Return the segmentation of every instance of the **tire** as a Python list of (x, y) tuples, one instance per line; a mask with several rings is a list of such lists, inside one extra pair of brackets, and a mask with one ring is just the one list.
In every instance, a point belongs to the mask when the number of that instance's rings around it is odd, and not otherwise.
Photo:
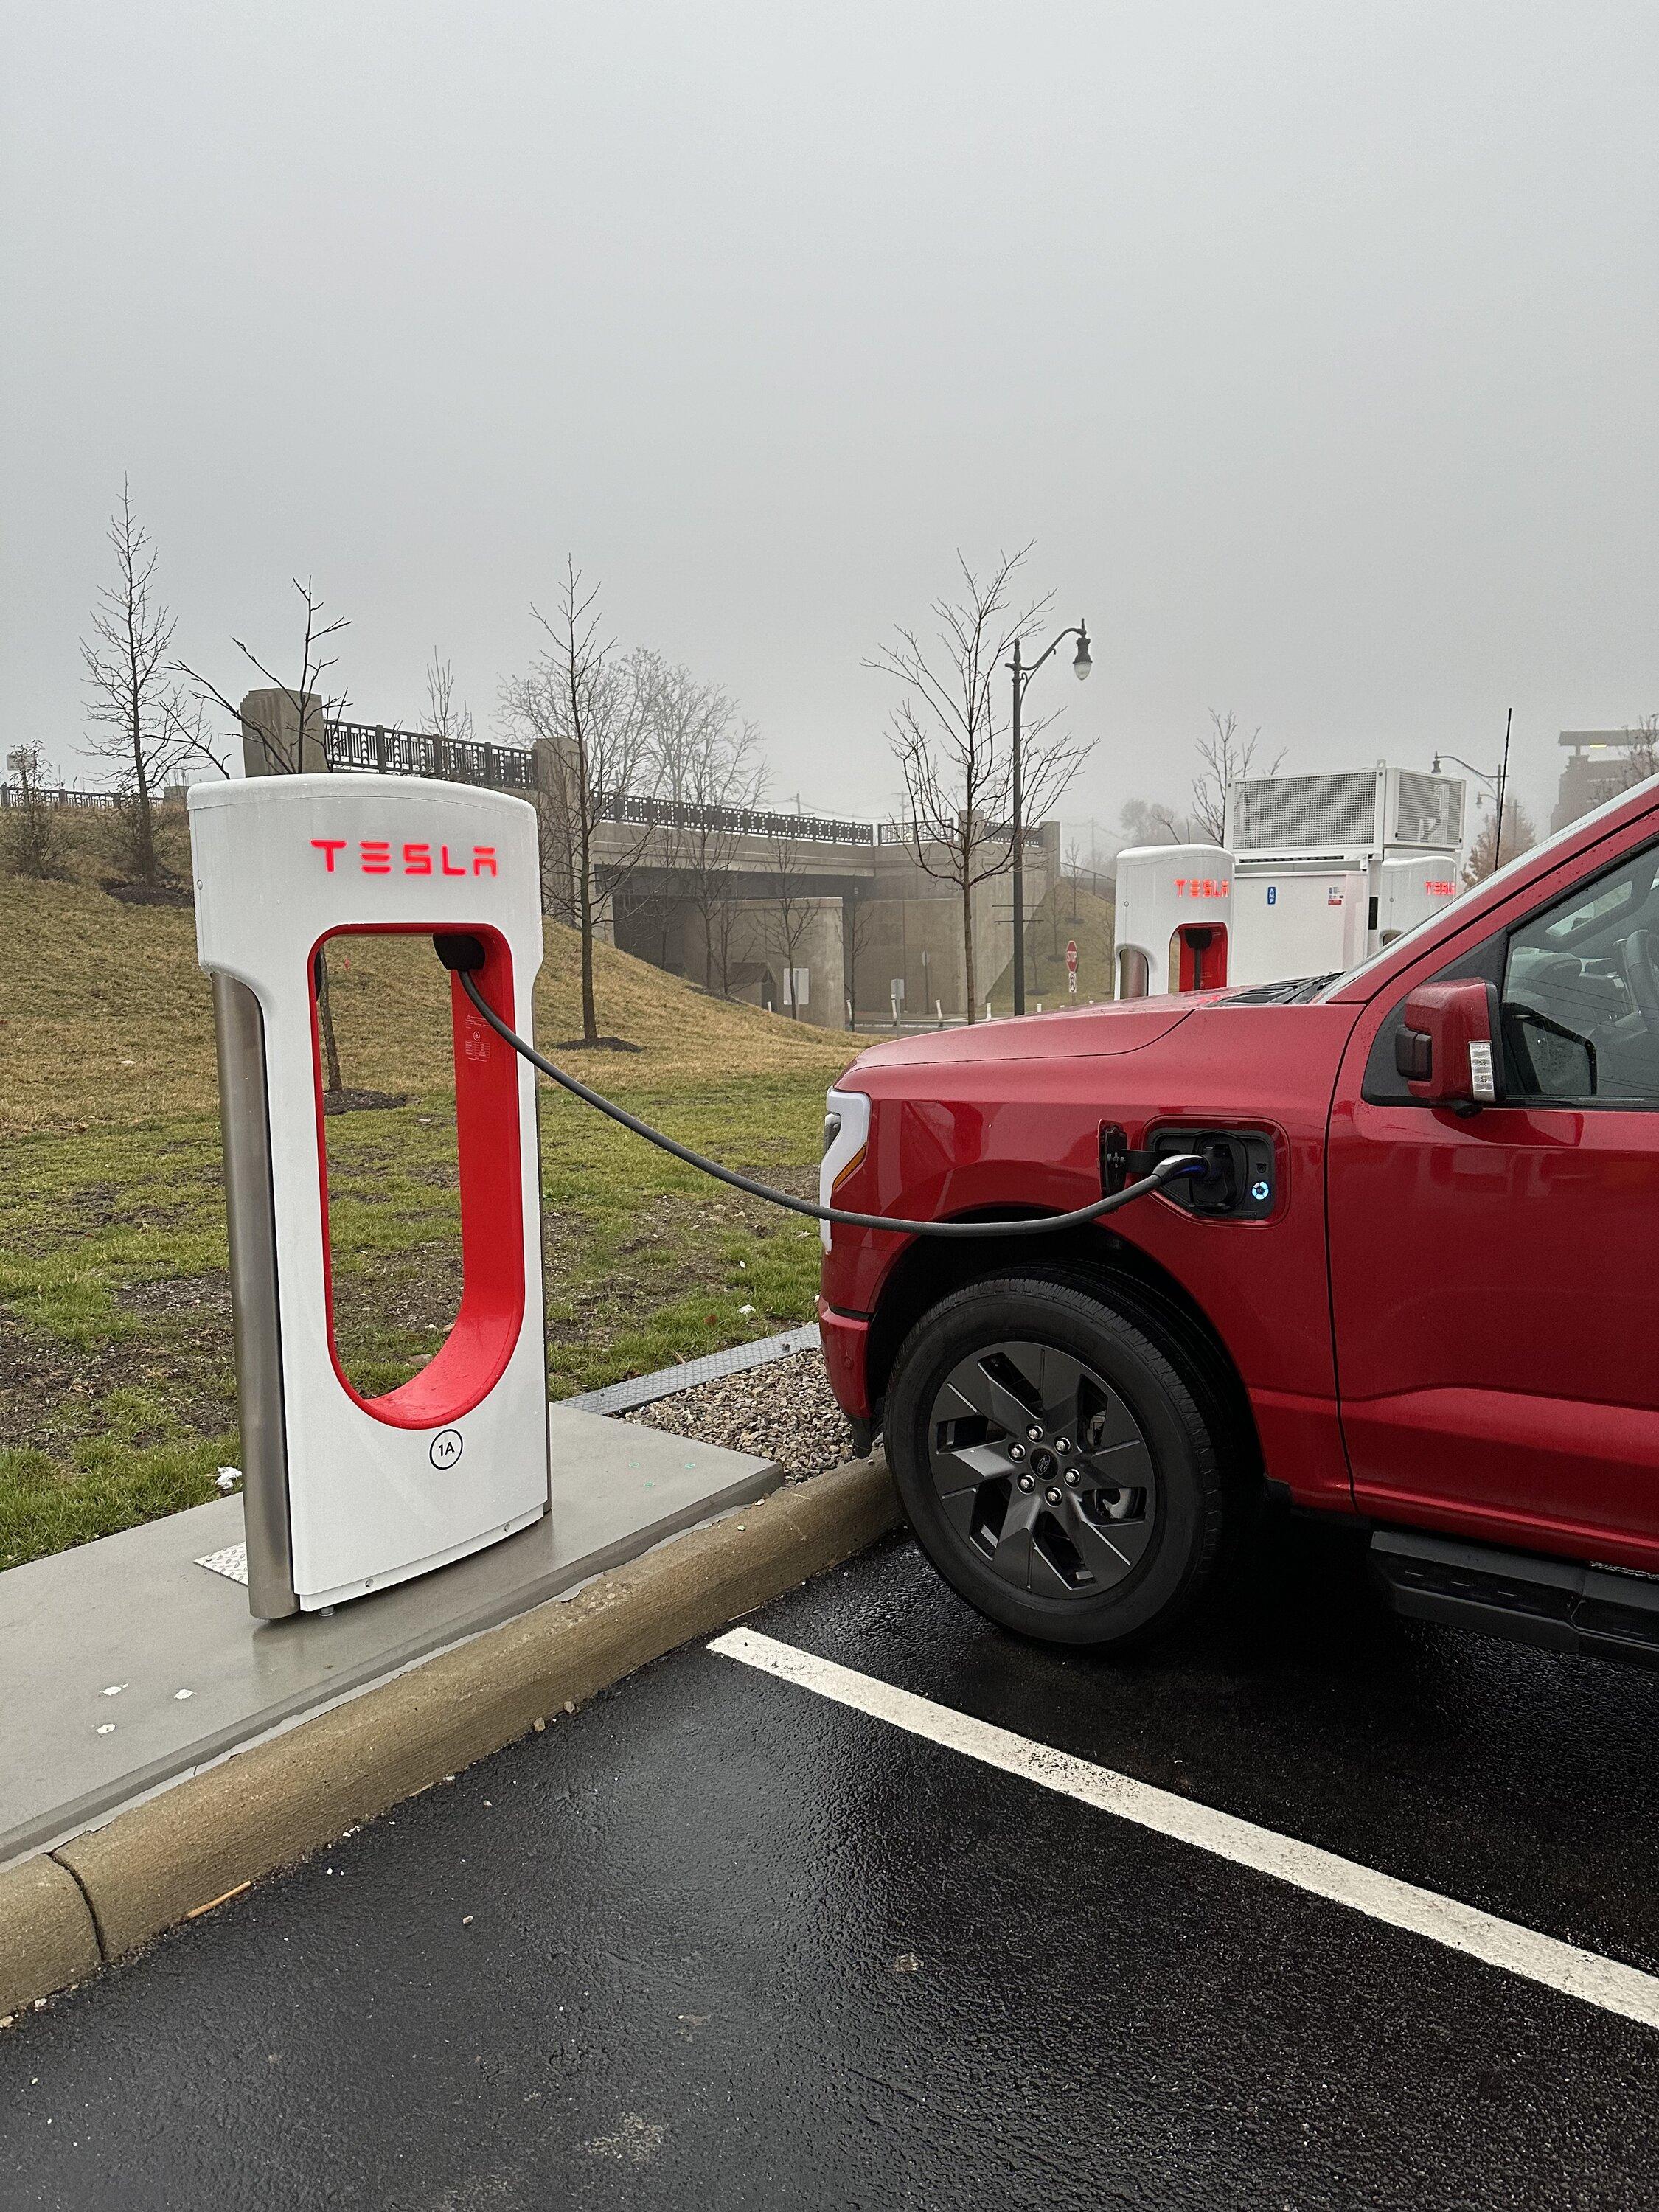
[(955, 1293), (920, 1319), (898, 1352), (887, 1395), (887, 1455), (908, 1521), (929, 1561), (961, 1595), (994, 1622), (1038, 1640), (1071, 1646), (1127, 1646), (1163, 1632), (1194, 1606), (1212, 1577), (1223, 1548), (1227, 1498), (1215, 1436), (1187, 1380), (1155, 1337), (1096, 1297), (1061, 1280), (1026, 1275), (981, 1281)]

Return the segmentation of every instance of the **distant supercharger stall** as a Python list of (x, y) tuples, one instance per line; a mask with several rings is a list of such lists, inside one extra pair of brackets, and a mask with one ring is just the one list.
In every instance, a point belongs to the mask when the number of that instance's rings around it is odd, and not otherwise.
[(1466, 787), (1460, 779), (1382, 766), (1328, 775), (1240, 779), (1228, 791), (1224, 843), (1165, 844), (1123, 850), (1116, 861), (1116, 996), (1122, 999), (1275, 982), (1334, 973), (1352, 967), (1450, 902), (1458, 893), (1464, 830)]
[(318, 1001), (319, 955), (355, 935), (399, 934), (426, 940), (460, 932), (478, 942), (489, 1001), (526, 1033), (543, 947), (537, 817), (525, 801), (471, 787), (409, 779), (269, 775), (193, 787), (189, 796), (199, 960), (212, 979), (218, 1048), (241, 1433), (250, 1607), (259, 1619), (322, 1609), (455, 1560), (537, 1521), (550, 1509), (535, 1077), (450, 977), (464, 1289), (455, 1325), (430, 1363), (397, 1389), (366, 1398), (349, 1382), (336, 1346)]

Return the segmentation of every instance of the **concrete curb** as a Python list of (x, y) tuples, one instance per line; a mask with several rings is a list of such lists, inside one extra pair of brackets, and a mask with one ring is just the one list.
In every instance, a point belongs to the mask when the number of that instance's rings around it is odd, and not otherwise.
[(720, 1626), (866, 1547), (899, 1522), (898, 1505), (884, 1464), (856, 1462), (730, 1514), (598, 1579), (574, 1598), (552, 1601), (119, 1814), (109, 1822), (0, 1877), (0, 2010), (14, 2009), (129, 1953), (203, 1906), (301, 1857), (417, 1791), (531, 1731), (539, 1718), (586, 1698), (650, 1660)]
[(72, 1875), (44, 1855), (0, 1874), (0, 2016), (93, 1972), (101, 1960), (96, 1930), (86, 1901)]

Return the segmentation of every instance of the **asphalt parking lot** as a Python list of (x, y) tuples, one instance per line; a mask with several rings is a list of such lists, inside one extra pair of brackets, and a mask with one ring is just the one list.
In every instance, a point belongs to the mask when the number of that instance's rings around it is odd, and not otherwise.
[[(1651, 2206), (1658, 2195), (1659, 2031), (1182, 1841), (702, 1645), (672, 1655), (550, 1728), (191, 1926), (0, 2035), (0, 2203), (22, 2207), (543, 2207)], [(1659, 1973), (1658, 1677), (1393, 1620), (1371, 1595), (1358, 1547), (1323, 1529), (1291, 1526), (1257, 1550), (1204, 1624), (1138, 1660), (1105, 1662), (1023, 1645), (968, 1613), (906, 1543), (890, 1543), (756, 1614), (744, 1629), (1027, 1740), (1643, 1971)]]

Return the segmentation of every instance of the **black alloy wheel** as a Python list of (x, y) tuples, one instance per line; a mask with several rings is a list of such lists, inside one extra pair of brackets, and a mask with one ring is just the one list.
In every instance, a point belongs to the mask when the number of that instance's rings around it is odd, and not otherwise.
[(1012, 1338), (975, 1350), (953, 1367), (935, 1392), (927, 1419), (927, 1444), (932, 1477), (945, 1512), (965, 1542), (980, 1553), (996, 1576), (1014, 1589), (1060, 1598), (1107, 1590), (1131, 1574), (1148, 1548), (1157, 1510), (1159, 1483), (1145, 1434), (1130, 1407), (1093, 1366), (1048, 1342)]
[(911, 1526), (932, 1563), (963, 1596), (993, 1620), (1035, 1638), (1069, 1644), (1122, 1644), (1164, 1629), (1196, 1601), (1221, 1551), (1226, 1498), (1217, 1444), (1200, 1401), (1212, 1396), (1143, 1310), (1129, 1316), (1074, 1279), (1030, 1276), (976, 1282), (945, 1298), (916, 1323), (898, 1353), (889, 1384), (884, 1428), (888, 1458)]

